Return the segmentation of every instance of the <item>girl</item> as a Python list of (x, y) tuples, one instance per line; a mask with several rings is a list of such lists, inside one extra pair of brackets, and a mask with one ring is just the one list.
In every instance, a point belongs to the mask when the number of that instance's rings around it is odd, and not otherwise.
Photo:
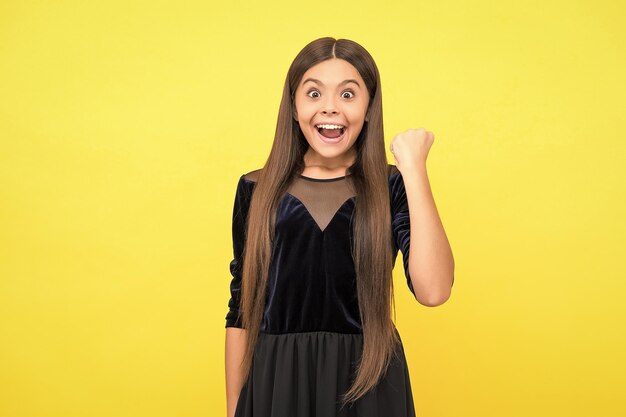
[(265, 167), (241, 175), (237, 186), (232, 225), (234, 258), (230, 264), (231, 276), (229, 310), (226, 316), (226, 376), (228, 417), (307, 417), (311, 416), (406, 417), (415, 415), (408, 369), (400, 336), (390, 316), (393, 293), (392, 271), (399, 249), (402, 253), (407, 286), (420, 304), (434, 307), (449, 298), (453, 280), (454, 260), (432, 197), (426, 174), (426, 155), (435, 138), (425, 129), (409, 130), (396, 136), (391, 145), (396, 165), (388, 165), (384, 145), (380, 75), (371, 55), (360, 45), (350, 40), (326, 37), (311, 42), (299, 53), (289, 69), (280, 106), (275, 139)]

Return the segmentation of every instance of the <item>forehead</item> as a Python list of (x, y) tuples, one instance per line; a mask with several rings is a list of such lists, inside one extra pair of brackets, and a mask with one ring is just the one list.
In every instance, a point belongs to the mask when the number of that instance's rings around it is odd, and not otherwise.
[[(317, 64), (309, 69), (304, 73), (299, 85), (303, 85), (306, 80), (310, 78), (318, 80), (325, 86), (337, 85), (348, 79), (355, 79), (363, 88), (364, 82), (357, 69), (350, 63), (342, 59), (330, 59)], [(318, 83), (309, 82), (306, 84), (316, 84)], [(352, 82), (351, 85), (356, 86)]]

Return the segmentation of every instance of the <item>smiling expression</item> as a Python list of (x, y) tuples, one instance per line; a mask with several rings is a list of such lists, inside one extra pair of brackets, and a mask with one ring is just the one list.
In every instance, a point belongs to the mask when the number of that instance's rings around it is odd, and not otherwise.
[[(343, 59), (331, 59), (322, 62), (308, 69), (304, 74), (294, 95), (295, 107), (295, 116), (310, 147), (307, 152), (309, 161), (316, 160), (318, 164), (327, 159), (342, 159), (355, 156), (355, 152), (352, 148), (358, 137), (364, 124), (369, 101), (369, 95), (363, 79), (355, 67)], [(326, 139), (318, 132), (318, 124), (332, 124), (342, 126), (342, 135), (337, 139)]]

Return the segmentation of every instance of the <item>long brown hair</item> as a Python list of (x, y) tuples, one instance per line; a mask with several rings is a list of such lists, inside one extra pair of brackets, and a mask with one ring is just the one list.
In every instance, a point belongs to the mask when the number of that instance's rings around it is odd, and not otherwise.
[(394, 355), (398, 355), (400, 342), (391, 318), (391, 304), (393, 300), (391, 212), (388, 183), (389, 174), (384, 141), (380, 76), (373, 58), (362, 46), (351, 40), (326, 37), (311, 42), (300, 51), (289, 68), (280, 105), (274, 141), (268, 158), (258, 177), (248, 213), (246, 241), (243, 257), (242, 280), (242, 294), (240, 308), (243, 326), (247, 331), (247, 345), (242, 365), (246, 378), (251, 368), (254, 348), (256, 344), (265, 306), (265, 294), (273, 242), (276, 209), (291, 179), (304, 169), (304, 155), (309, 145), (295, 117), (294, 95), (304, 73), (311, 67), (325, 60), (336, 58), (345, 60), (356, 68), (365, 82), (369, 93), (368, 120), (364, 125), (355, 144), (357, 151), (356, 161), (349, 169), (357, 196), (353, 222), (354, 239), (352, 253), (356, 271), (358, 299), (363, 332), (363, 350), (352, 386), (343, 396), (343, 405), (356, 400), (376, 385), (385, 372)]

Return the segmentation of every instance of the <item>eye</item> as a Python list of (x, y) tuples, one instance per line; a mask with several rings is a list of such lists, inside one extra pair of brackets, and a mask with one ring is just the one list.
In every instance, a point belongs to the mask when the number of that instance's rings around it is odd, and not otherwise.
[(320, 94), (319, 93), (319, 91), (315, 90), (314, 88), (313, 90), (309, 90), (309, 92), (307, 92), (307, 94), (310, 98), (312, 96), (309, 94), (314, 93)]
[[(314, 89), (307, 91), (307, 96), (312, 97), (310, 98), (315, 98), (319, 97), (319, 94), (320, 94), (318, 90)], [(354, 92), (351, 90), (345, 90), (342, 94), (343, 97), (346, 98), (353, 98), (354, 96)], [(318, 96), (316, 97), (315, 97), (310, 94), (314, 93), (318, 94)], [(347, 97), (346, 97), (343, 95), (347, 93), (351, 95)]]

